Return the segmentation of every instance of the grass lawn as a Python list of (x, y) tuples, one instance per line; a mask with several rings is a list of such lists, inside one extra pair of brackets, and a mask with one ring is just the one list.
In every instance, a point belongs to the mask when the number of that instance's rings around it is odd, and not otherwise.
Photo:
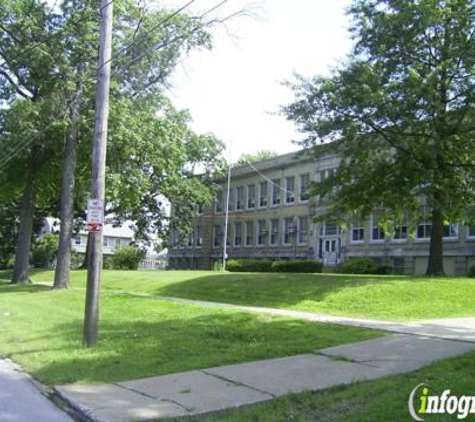
[[(333, 422), (390, 422), (413, 421), (408, 412), (408, 398), (412, 389), (422, 382), (428, 383), (431, 395), (440, 395), (445, 389), (451, 389), (451, 395), (463, 396), (475, 396), (475, 352), (471, 352), (463, 356), (439, 362), (415, 372), (405, 375), (386, 377), (375, 381), (353, 384), (346, 387), (338, 387), (319, 392), (306, 393), (286, 396), (274, 400), (270, 402), (239, 410), (230, 411), (211, 417), (191, 420), (199, 420), (205, 422), (217, 421), (224, 422), (286, 422), (290, 421)], [(458, 420), (456, 415), (428, 414), (424, 416), (425, 421), (454, 421)], [(465, 420), (473, 422), (474, 414), (468, 416)]]
[[(321, 274), (232, 273), (222, 273), (199, 271), (176, 271), (162, 272), (104, 271), (103, 289), (151, 294), (238, 304), (290, 309), (318, 313), (400, 321), (409, 320), (471, 316), (475, 315), (475, 279), (458, 277), (433, 278), (423, 277)], [(74, 271), (72, 275), (73, 284), (80, 287), (85, 285), (86, 271)], [(32, 278), (36, 281), (53, 281), (53, 273), (50, 271), (36, 273)], [(0, 273), (0, 277), (7, 277), (8, 273)]]
[[(20, 363), (33, 377), (48, 385), (82, 382), (88, 383), (113, 382), (247, 361), (311, 352), (320, 348), (378, 337), (381, 333), (356, 328), (317, 324), (290, 318), (274, 317), (223, 309), (178, 304), (154, 299), (138, 298), (106, 290), (102, 292), (100, 323), (100, 343), (95, 349), (87, 349), (81, 346), (85, 291), (81, 290), (51, 291), (48, 287), (36, 285), (23, 287), (0, 283), (0, 354)], [(114, 285), (113, 280), (125, 276), (150, 276), (151, 273), (130, 273), (105, 273), (106, 285)]]

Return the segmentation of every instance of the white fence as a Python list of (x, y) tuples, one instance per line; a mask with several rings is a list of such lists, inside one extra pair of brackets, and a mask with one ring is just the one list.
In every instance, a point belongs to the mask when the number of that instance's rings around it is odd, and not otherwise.
[(165, 270), (166, 266), (166, 259), (161, 259), (149, 258), (140, 262), (139, 266), (139, 270)]

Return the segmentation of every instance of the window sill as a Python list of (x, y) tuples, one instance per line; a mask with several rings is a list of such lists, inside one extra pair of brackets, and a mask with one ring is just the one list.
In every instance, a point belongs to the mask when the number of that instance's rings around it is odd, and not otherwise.
[(370, 242), (368, 243), (373, 244), (384, 244), (385, 242), (385, 240), (370, 240)]

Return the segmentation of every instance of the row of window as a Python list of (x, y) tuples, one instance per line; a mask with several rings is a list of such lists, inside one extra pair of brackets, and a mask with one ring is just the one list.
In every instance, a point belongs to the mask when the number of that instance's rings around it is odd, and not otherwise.
[(184, 243), (180, 243), (180, 238), (178, 230), (172, 230), (171, 241), (172, 247), (176, 248), (177, 247), (183, 247), (185, 246), (189, 248), (201, 248), (203, 244), (202, 226), (196, 225), (194, 233), (188, 235)]
[[(113, 246), (116, 248), (120, 247), (122, 245), (128, 245), (129, 241), (126, 239), (116, 238), (112, 238), (104, 236), (103, 239), (103, 246), (107, 247), (109, 246)], [(77, 245), (86, 245), (87, 243), (87, 236), (81, 236), (79, 235), (75, 237), (74, 244)]]
[[(237, 222), (230, 226), (227, 238), (227, 242), (228, 246), (240, 247), (243, 246), (249, 247), (258, 246), (277, 246), (282, 243), (285, 246), (300, 245), (307, 245), (309, 233), (309, 217), (304, 216), (297, 218), (289, 217), (289, 218), (253, 221), (241, 222)], [(213, 236), (213, 246), (217, 248), (223, 246), (224, 236), (224, 226), (215, 224)]]
[[(383, 243), (387, 237), (383, 229), (380, 225), (380, 220), (377, 214), (373, 214), (370, 218), (370, 241), (376, 243)], [(351, 227), (350, 242), (354, 244), (363, 243), (365, 239), (365, 227), (363, 219), (356, 218)], [(432, 223), (425, 218), (423, 220), (417, 227), (415, 238), (419, 240), (429, 240), (431, 235)], [(404, 241), (408, 239), (409, 234), (407, 222), (404, 220), (400, 226), (395, 227), (391, 239), (395, 241)], [(449, 239), (457, 239), (459, 236), (459, 224), (450, 223), (444, 226), (444, 238)], [(468, 227), (468, 237), (472, 237), (475, 238), (475, 227)], [(429, 215), (428, 207), (425, 207), (423, 214), (425, 217)]]
[[(280, 206), (283, 196), (284, 204), (291, 205), (295, 203), (296, 180), (295, 176), (289, 176), (284, 179), (284, 186), (280, 178), (272, 180), (272, 184), (266, 181), (258, 184), (249, 184), (246, 186), (238, 186), (234, 188), (230, 188), (229, 201), (229, 211), (240, 211), (245, 209), (250, 210), (257, 208), (264, 208), (268, 206)], [(308, 201), (309, 197), (310, 174), (306, 173), (299, 176), (299, 182), (298, 197), (300, 202), (304, 202)], [(223, 212), (226, 205), (224, 201), (225, 197), (224, 193), (219, 192), (215, 205), (215, 213)], [(269, 193), (271, 193), (271, 197), (269, 199)]]

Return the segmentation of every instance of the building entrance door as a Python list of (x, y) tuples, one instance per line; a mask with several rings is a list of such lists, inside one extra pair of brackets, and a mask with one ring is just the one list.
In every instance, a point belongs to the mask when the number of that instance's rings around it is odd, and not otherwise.
[(339, 238), (324, 238), (322, 244), (322, 259), (324, 264), (331, 265), (335, 265), (339, 263)]

